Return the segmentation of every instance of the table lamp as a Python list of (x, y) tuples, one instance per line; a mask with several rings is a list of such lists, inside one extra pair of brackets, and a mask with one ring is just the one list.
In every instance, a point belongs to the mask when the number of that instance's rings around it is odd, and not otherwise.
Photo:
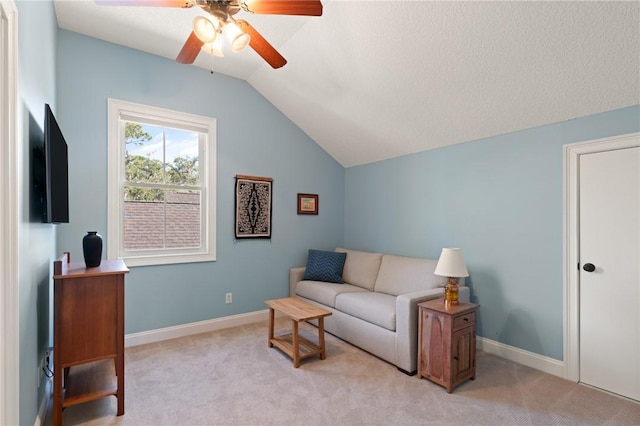
[(444, 296), (445, 303), (458, 304), (458, 292), (457, 277), (468, 277), (469, 274), (465, 265), (464, 259), (460, 248), (443, 248), (434, 273), (436, 275), (448, 277), (448, 282), (445, 287)]

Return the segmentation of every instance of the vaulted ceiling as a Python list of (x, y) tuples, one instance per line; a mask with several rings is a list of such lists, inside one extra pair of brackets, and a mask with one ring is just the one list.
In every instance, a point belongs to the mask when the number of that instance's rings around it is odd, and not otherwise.
[[(193, 65), (246, 80), (341, 164), (348, 167), (629, 106), (640, 104), (640, 1), (614, 2), (535, 2), (381, 1), (323, 0), (323, 17), (314, 17), (237, 14), (255, 27), (289, 62), (282, 68), (273, 70), (250, 48), (218, 58), (201, 52)], [(146, 7), (100, 6), (89, 0), (54, 0), (59, 27), (175, 60), (191, 31), (193, 17), (205, 13), (198, 7), (186, 9)]]

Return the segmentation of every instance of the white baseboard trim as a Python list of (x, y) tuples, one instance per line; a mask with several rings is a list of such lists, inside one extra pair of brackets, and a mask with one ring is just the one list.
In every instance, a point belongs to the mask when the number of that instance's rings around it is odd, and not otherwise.
[[(268, 320), (268, 309), (257, 311), (191, 323), (125, 335), (125, 347), (130, 347), (172, 339), (202, 333), (224, 329)], [(477, 349), (556, 376), (564, 378), (564, 362), (488, 339), (481, 337), (477, 337)], [(283, 316), (276, 311), (276, 317)]]
[(43, 384), (45, 388), (36, 419), (35, 418), (34, 426), (41, 426), (45, 425), (46, 417), (51, 399), (52, 393), (52, 379), (47, 377), (43, 378)]
[(485, 338), (481, 337), (477, 337), (477, 349), (509, 360), (556, 376), (564, 378), (564, 362), (548, 357), (524, 350)]
[[(202, 321), (164, 328), (129, 334), (125, 335), (125, 347), (129, 347), (152, 343), (202, 333), (268, 320), (268, 315), (269, 309), (246, 313)], [(280, 316), (276, 311), (276, 317)]]

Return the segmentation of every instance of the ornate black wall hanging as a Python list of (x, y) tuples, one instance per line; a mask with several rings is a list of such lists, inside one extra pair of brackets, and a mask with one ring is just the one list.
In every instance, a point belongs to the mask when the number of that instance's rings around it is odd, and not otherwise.
[(271, 238), (272, 200), (272, 187), (273, 179), (271, 178), (240, 175), (236, 175), (235, 208), (235, 238), (240, 239)]

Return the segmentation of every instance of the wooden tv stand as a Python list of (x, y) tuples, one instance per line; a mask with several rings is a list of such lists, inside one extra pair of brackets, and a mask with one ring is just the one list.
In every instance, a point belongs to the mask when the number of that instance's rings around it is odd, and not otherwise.
[(70, 253), (66, 254), (54, 262), (54, 318), (53, 415), (53, 426), (59, 426), (62, 422), (62, 411), (65, 407), (112, 395), (117, 396), (117, 415), (124, 415), (124, 274), (130, 272), (122, 260), (103, 260), (99, 267), (87, 268), (83, 262), (70, 263)]

